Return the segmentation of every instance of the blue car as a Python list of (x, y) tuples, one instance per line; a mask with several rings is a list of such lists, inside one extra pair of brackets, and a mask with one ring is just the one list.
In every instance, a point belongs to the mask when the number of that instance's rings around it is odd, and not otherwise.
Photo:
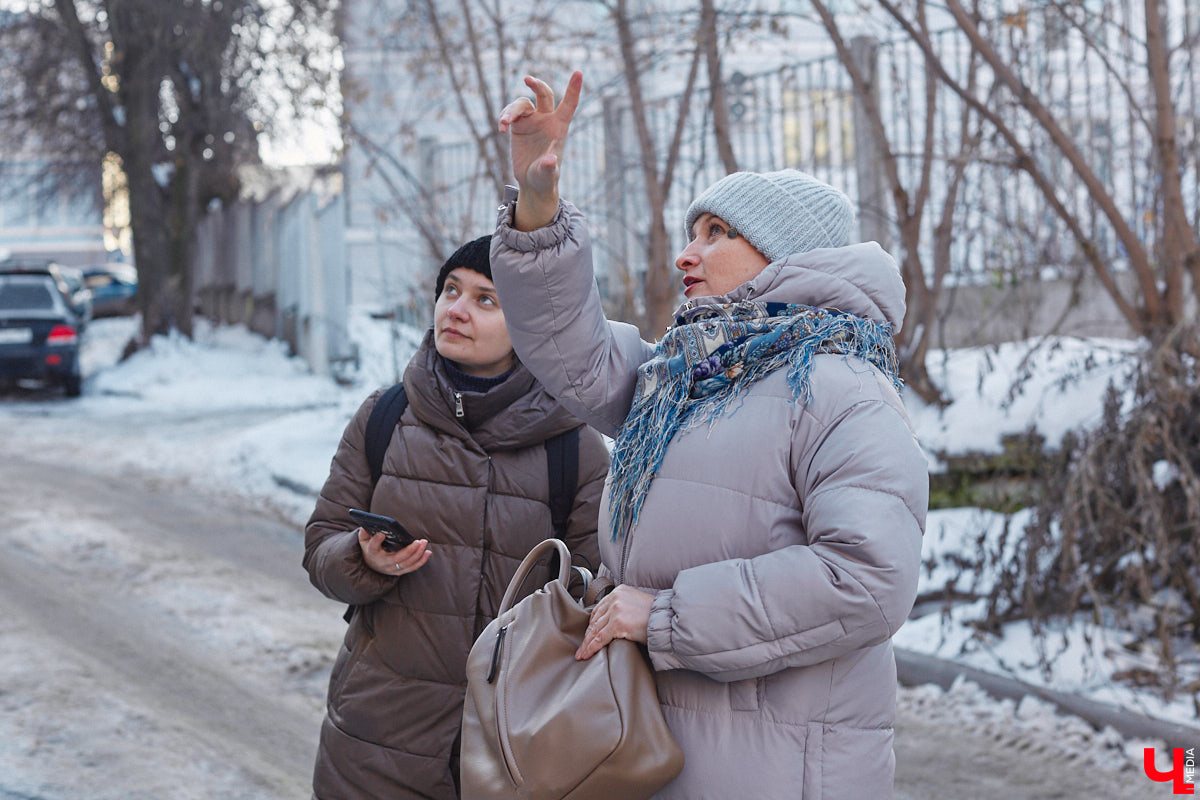
[(121, 263), (109, 263), (90, 267), (83, 269), (83, 284), (91, 291), (92, 312), (95, 317), (127, 315), (135, 313), (137, 309), (137, 293), (138, 283), (136, 270), (132, 265)]
[(36, 379), (61, 385), (69, 397), (80, 396), (82, 381), (79, 354), (82, 321), (68, 302), (54, 276), (44, 272), (0, 272), (0, 379)]

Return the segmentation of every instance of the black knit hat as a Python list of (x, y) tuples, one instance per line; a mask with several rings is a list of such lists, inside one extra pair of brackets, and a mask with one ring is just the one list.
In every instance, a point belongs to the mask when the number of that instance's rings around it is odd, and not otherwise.
[(439, 298), (443, 290), (446, 277), (452, 270), (459, 268), (472, 270), (485, 276), (488, 280), (492, 279), (490, 260), (490, 250), (491, 234), (477, 238), (463, 245), (450, 256), (440, 269), (437, 277), (435, 291), (435, 301)]

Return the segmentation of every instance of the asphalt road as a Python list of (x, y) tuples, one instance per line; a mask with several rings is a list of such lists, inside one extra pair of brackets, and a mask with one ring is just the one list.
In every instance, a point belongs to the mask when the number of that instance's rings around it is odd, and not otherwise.
[[(28, 653), (29, 660), (69, 661), (85, 667), (84, 680), (149, 718), (156, 735), (143, 745), (152, 759), (166, 746), (196, 753), (212, 766), (199, 767), (174, 797), (213, 796), (196, 784), (210, 779), (222, 787), (236, 786), (239, 797), (307, 798), (321, 710), (317, 696), (324, 683), (316, 667), (298, 675), (274, 654), (255, 664), (250, 653), (233, 653), (188, 623), (170, 603), (170, 583), (191, 564), (216, 576), (193, 585), (192, 596), (204, 589), (219, 597), (221, 581), (252, 590), (251, 599), (224, 611), (211, 622), (223, 625), (231, 613), (255, 622), (258, 602), (269, 602), (277, 610), (328, 616), (322, 650), (333, 656), (338, 608), (311, 588), (300, 566), (301, 542), (297, 529), (231, 498), (198, 497), (184, 486), (112, 479), (100, 469), (65, 466), (6, 453), (0, 464), (4, 501), (0, 509), (0, 531), (18, 530), (24, 536), (53, 538), (65, 512), (100, 529), (119, 528), (125, 536), (115, 568), (85, 554), (62, 561), (6, 541), (0, 552), (0, 603), (6, 622), (0, 640), (21, 634), (52, 638), (48, 653)], [(91, 771), (105, 786), (91, 784), (96, 794), (70, 795), (85, 788), (68, 773), (74, 765), (45, 763), (47, 773), (60, 773), (46, 784), (65, 793), (40, 795), (46, 799), (119, 796), (140, 787), (129, 786), (121, 762), (135, 757), (123, 751), (112, 761), (110, 774)], [(54, 734), (75, 753), (106, 746), (121, 733), (85, 717)], [(39, 691), (34, 698), (49, 718), (64, 713), (80, 676), (76, 672), (60, 690)], [(162, 570), (144, 555), (143, 546), (174, 568)], [(42, 523), (30, 520), (28, 509), (50, 509)], [(7, 780), (0, 775), (0, 798)]]

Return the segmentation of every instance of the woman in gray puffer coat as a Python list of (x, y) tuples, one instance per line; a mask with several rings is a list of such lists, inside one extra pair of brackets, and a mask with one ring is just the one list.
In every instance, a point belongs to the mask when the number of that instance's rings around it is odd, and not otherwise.
[[(434, 323), (403, 375), (408, 404), (391, 435), (378, 483), (373, 487), (364, 448), (367, 421), (381, 393), (369, 396), (347, 426), (306, 530), (304, 563), (313, 584), (328, 597), (357, 606), (332, 671), (313, 779), (313, 795), (320, 800), (451, 799), (458, 795), (458, 744), (466, 682), (465, 662), (473, 641), (492, 619), (515, 570), (534, 545), (553, 535), (546, 441), (578, 427), (578, 480), (567, 489), (575, 498), (562, 536), (573, 553), (596, 565), (597, 511), (609, 457), (603, 440), (555, 402), (515, 357), (491, 278), (487, 236), (464, 245), (445, 262), (436, 282)], [(351, 506), (396, 518), (418, 540), (394, 553), (382, 549), (383, 534), (369, 535), (348, 516)], [(548, 567), (538, 575), (542, 585), (551, 578)], [(541, 585), (531, 577), (528, 590)]]
[(854, 211), (845, 195), (799, 171), (730, 174), (701, 194), (687, 211), (688, 245), (676, 260), (687, 299), (665, 337), (654, 346), (641, 340), (635, 327), (604, 319), (592, 271), (588, 228), (580, 212), (557, 196), (558, 162), (582, 84), (576, 72), (559, 107), (546, 83), (528, 78), (537, 102), (517, 99), (501, 113), (500, 129), (509, 131), (519, 195), (502, 210), (491, 257), (515, 348), (531, 371), (573, 412), (616, 440), (599, 522), (602, 564), (620, 586), (596, 607), (577, 658), (589, 658), (614, 637), (646, 643), (665, 717), (686, 756), (683, 772), (657, 796), (685, 800), (733, 798), (881, 798), (892, 796), (896, 667), (890, 640), (914, 604), (928, 497), (927, 468), (901, 401), (893, 336), (904, 318), (904, 287), (893, 260), (876, 244), (848, 244)]

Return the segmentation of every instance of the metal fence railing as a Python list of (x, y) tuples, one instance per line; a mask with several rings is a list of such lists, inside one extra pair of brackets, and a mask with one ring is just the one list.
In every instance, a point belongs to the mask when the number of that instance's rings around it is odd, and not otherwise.
[(344, 198), (339, 194), (327, 198), (309, 190), (288, 196), (276, 191), (261, 199), (241, 201), (207, 214), (197, 226), (193, 292), (202, 314), (222, 323), (241, 324), (264, 336), (281, 339), (317, 373), (340, 377), (343, 368), (357, 359), (347, 331), (347, 294)]
[[(923, 151), (930, 144), (932, 179), (925, 242), (930, 242), (952, 170), (968, 159), (956, 208), (952, 282), (994, 284), (1068, 273), (1082, 262), (1076, 243), (1027, 174), (1015, 165), (1011, 149), (942, 82), (936, 86), (931, 124), (927, 125), (925, 56), (912, 42), (897, 36), (871, 46), (883, 121), (904, 182), (914, 188), (924, 167)], [(1006, 59), (1062, 125), (1143, 242), (1154, 244), (1160, 203), (1151, 129), (1154, 107), (1143, 44), (1139, 43), (1141, 4), (1122, 0), (1109, 3), (1044, 4), (984, 25)], [(736, 73), (725, 79), (732, 121), (732, 145), (741, 170), (763, 170), (797, 166), (839, 187), (862, 206), (864, 220), (875, 213), (886, 223), (871, 235), (885, 238), (896, 218), (888, 194), (866, 198), (861, 187), (878, 183), (879, 163), (861, 147), (850, 79), (832, 55), (752, 75)], [(564, 167), (563, 192), (589, 214), (602, 286), (616, 264), (643, 271), (646, 209), (641, 163), (627, 103), (619, 96), (586, 97), (574, 123)], [(942, 31), (932, 41), (948, 71), (1012, 129), (1058, 191), (1058, 200), (1084, 223), (1084, 231), (1108, 261), (1119, 266), (1125, 254), (1076, 172), (1008, 92), (993, 91), (997, 80), (973, 55), (960, 31)], [(1168, 31), (1173, 32), (1172, 90), (1179, 121), (1177, 135), (1188, 215), (1194, 227), (1200, 222), (1200, 64), (1200, 2), (1173, 0), (1168, 5)], [(708, 90), (700, 89), (691, 105), (666, 214), (669, 226), (682, 219), (689, 199), (725, 172), (716, 152)], [(461, 188), (481, 167), (474, 147), (445, 142), (438, 144), (438, 186)], [(678, 97), (665, 96), (650, 104), (650, 122), (663, 156), (677, 117)], [(440, 197), (460, 215), (475, 214), (482, 225), (491, 225), (495, 202), (486, 191), (473, 212), (452, 192)], [(974, 150), (963, 154), (963, 126), (980, 137)], [(681, 246), (683, 231), (669, 229)]]
[[(351, 356), (345, 325), (348, 301), (371, 303), (419, 326), (428, 322), (434, 249), (405, 215), (415, 209), (435, 222), (437, 236), (478, 235), (494, 226), (497, 188), (474, 141), (426, 138), (410, 152), (389, 154), (405, 166), (394, 186), (373, 186), (371, 151), (352, 148), (345, 172), (356, 191), (328, 200), (311, 193), (235, 204), (205, 218), (197, 235), (196, 294), (204, 314), (286, 340), (320, 372), (330, 372)], [(950, 254), (951, 282), (962, 288), (1020, 286), (1011, 305), (1032, 307), (1029, 285), (1044, 297), (1073, 295), (1061, 283), (1081, 265), (1079, 246), (1002, 138), (943, 81), (929, 94), (925, 54), (901, 35), (854, 41), (857, 62), (874, 76), (884, 128), (903, 183), (912, 193), (925, 169), (932, 176), (920, 247), (928, 250), (954, 173), (962, 169)], [(1030, 5), (983, 25), (1005, 60), (1058, 121), (1139, 239), (1153, 246), (1159, 233), (1162, 201), (1153, 134), (1154, 102), (1140, 29), (1144, 5), (1127, 0), (1083, 2)], [(732, 149), (741, 170), (804, 169), (844, 190), (859, 206), (861, 233), (894, 249), (897, 219), (871, 136), (867, 134), (847, 71), (835, 57), (827, 55), (752, 74), (726, 75)], [(610, 300), (623, 294), (626, 311), (642, 296), (648, 233), (643, 161), (627, 99), (615, 88), (586, 95), (573, 125), (562, 177), (563, 193), (589, 215), (600, 289)], [(1066, 158), (975, 56), (962, 33), (950, 29), (933, 35), (932, 45), (949, 75), (1011, 130), (1055, 188), (1057, 200), (1081, 222), (1083, 234), (1118, 271), (1125, 256), (1109, 222)], [(1185, 205), (1193, 229), (1200, 223), (1200, 0), (1167, 0), (1167, 31), (1172, 54), (1170, 77)], [(674, 248), (682, 247), (684, 209), (695, 195), (726, 172), (715, 140), (710, 93), (703, 80), (688, 108), (665, 216)], [(650, 124), (660, 168), (679, 115), (680, 97), (669, 92), (648, 98)], [(1111, 327), (1111, 309), (1097, 308), (1084, 325)], [(1028, 334), (1030, 321), (1005, 319), (1009, 333)], [(967, 306), (974, 321), (991, 300), (977, 296)], [(407, 213), (389, 207), (398, 194), (410, 204)], [(964, 134), (975, 145), (963, 151)]]

